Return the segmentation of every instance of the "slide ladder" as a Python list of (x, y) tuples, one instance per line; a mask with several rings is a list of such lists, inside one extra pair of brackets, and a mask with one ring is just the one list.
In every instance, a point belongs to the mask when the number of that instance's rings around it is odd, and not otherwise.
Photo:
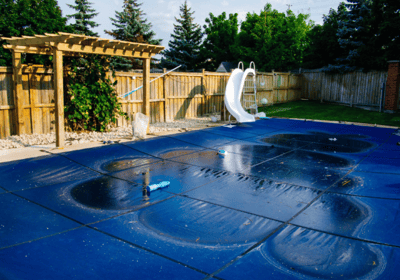
[[(249, 110), (255, 116), (258, 112), (258, 108), (256, 96), (256, 75), (248, 75), (245, 79), (245, 81), (243, 89), (243, 107), (245, 110)], [(249, 69), (250, 68), (251, 68), (255, 70), (255, 63), (251, 61)]]
[[(239, 61), (238, 68), (234, 69), (227, 83), (225, 91), (225, 96), (224, 100), (225, 106), (231, 115), (236, 118), (237, 122), (242, 123), (255, 121), (255, 117), (247, 112), (246, 112), (241, 103), (243, 90), (244, 90), (246, 79), (248, 77), (254, 77), (252, 81), (254, 85), (253, 87), (255, 91), (255, 70), (256, 69), (249, 68), (245, 70), (242, 62)], [(254, 101), (252, 103), (253, 109), (256, 102), (255, 97), (256, 99), (255, 93), (250, 94), (254, 97)], [(247, 95), (244, 97), (247, 98)]]

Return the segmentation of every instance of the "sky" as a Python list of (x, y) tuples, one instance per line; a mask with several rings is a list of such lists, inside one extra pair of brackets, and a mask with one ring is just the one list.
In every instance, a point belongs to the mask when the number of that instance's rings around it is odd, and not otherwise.
[[(205, 24), (205, 20), (211, 12), (215, 17), (225, 12), (227, 15), (231, 13), (238, 13), (239, 21), (245, 20), (247, 13), (259, 13), (267, 3), (271, 3), (273, 9), (283, 12), (290, 8), (295, 14), (302, 13), (310, 14), (310, 19), (317, 24), (323, 24), (322, 16), (329, 13), (330, 8), (337, 9), (339, 3), (345, 0), (271, 0), (267, 1), (253, 0), (188, 0), (187, 3), (193, 13), (194, 22), (202, 26)], [(142, 3), (141, 9), (146, 15), (147, 20), (152, 24), (153, 30), (156, 34), (155, 39), (162, 39), (162, 46), (167, 47), (176, 22), (175, 17), (179, 17), (180, 12), (179, 7), (183, 4), (185, 0), (138, 0), (138, 3)], [(103, 31), (105, 30), (112, 30), (113, 27), (109, 18), (115, 18), (115, 11), (122, 11), (123, 0), (88, 0), (92, 3), (91, 7), (99, 13), (93, 20), (101, 25), (93, 30), (103, 38), (112, 38)], [(63, 16), (73, 14), (74, 10), (68, 7), (67, 4), (75, 4), (75, 0), (58, 0), (58, 3), (61, 8)], [(72, 19), (67, 23), (73, 23)]]

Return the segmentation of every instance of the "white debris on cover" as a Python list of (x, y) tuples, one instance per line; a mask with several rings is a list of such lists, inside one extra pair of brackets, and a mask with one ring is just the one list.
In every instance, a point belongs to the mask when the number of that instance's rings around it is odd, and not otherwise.
[(255, 117), (264, 118), (266, 118), (266, 116), (265, 112), (261, 112), (256, 114), (255, 113)]
[[(65, 146), (93, 142), (100, 142), (118, 139), (132, 139), (132, 126), (130, 125), (126, 127), (113, 128), (108, 132), (87, 132), (83, 133), (69, 132), (65, 132)], [(200, 129), (205, 128), (210, 125), (216, 125), (212, 122), (210, 117), (201, 117), (203, 118), (175, 120), (174, 122), (150, 124), (149, 133), (154, 134), (165, 132), (177, 133), (181, 131), (186, 131), (189, 129)], [(0, 150), (7, 149), (11, 149), (27, 147), (39, 145), (47, 145), (55, 143), (55, 132), (47, 134), (33, 134), (17, 136), (10, 136), (4, 139), (0, 139)]]

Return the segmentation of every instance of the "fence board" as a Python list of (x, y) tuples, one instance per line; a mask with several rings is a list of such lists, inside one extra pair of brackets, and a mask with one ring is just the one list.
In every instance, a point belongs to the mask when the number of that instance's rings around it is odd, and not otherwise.
[(380, 98), (382, 84), (387, 80), (387, 72), (381, 72), (373, 71), (367, 73), (359, 72), (355, 72), (343, 74), (329, 74), (322, 72), (302, 73), (302, 86), (301, 97), (313, 100), (318, 100), (332, 102), (338, 102), (353, 105), (361, 105), (378, 106)]

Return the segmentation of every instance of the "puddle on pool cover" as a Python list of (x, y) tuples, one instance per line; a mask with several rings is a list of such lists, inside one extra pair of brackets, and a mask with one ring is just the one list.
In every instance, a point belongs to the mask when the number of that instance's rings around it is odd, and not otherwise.
[(154, 159), (150, 158), (134, 158), (132, 159), (126, 159), (115, 161), (109, 162), (102, 165), (102, 169), (111, 172), (119, 171), (139, 166), (147, 164), (154, 162)]
[(71, 195), (74, 200), (88, 207), (103, 210), (122, 210), (134, 208), (136, 206), (141, 203), (143, 192), (142, 186), (132, 184), (125, 181), (109, 177), (101, 177), (103, 178), (94, 179), (74, 187), (71, 191)]
[(153, 232), (172, 239), (190, 243), (212, 245), (221, 244), (239, 244), (261, 240), (264, 236), (279, 226), (280, 223), (260, 217), (207, 203), (200, 201), (188, 199), (177, 198), (171, 201), (152, 207), (145, 208), (140, 213), (138, 218), (141, 224)]
[(374, 247), (362, 242), (344, 238), (320, 232), (289, 226), (277, 235), (270, 239), (258, 249), (265, 259), (274, 266), (288, 274), (302, 279), (307, 276), (322, 279), (375, 279), (383, 272), (386, 266), (386, 261), (379, 247)]
[(297, 148), (300, 142), (306, 145), (307, 143), (312, 144), (303, 148), (308, 150), (324, 152), (356, 153), (364, 152), (374, 147), (374, 145), (366, 141), (360, 140), (367, 138), (359, 135), (334, 135), (325, 133), (313, 132), (310, 134), (279, 134), (269, 137), (262, 139), (262, 141), (268, 143), (273, 144), (277, 144), (286, 147), (290, 148), (294, 147)]

